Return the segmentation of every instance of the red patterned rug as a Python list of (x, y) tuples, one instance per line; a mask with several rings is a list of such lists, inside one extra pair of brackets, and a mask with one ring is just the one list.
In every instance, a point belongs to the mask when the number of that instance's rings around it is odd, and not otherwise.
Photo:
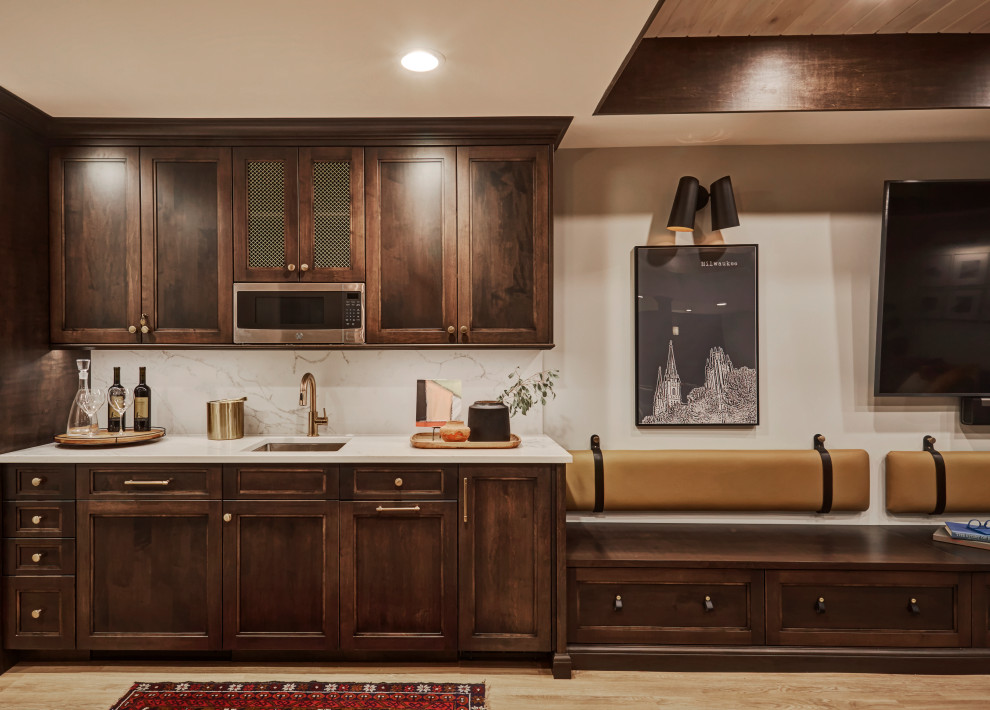
[(292, 710), (299, 709), (322, 710), (482, 710), (486, 709), (484, 684), (314, 682), (226, 682), (136, 683), (110, 710)]

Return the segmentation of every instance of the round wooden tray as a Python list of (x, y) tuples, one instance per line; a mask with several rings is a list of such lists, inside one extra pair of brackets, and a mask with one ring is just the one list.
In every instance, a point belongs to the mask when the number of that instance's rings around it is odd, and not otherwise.
[(55, 435), (54, 440), (59, 444), (69, 446), (116, 446), (143, 443), (164, 437), (166, 433), (165, 428), (154, 427), (149, 431), (135, 432), (131, 429), (120, 432), (110, 432), (106, 429), (100, 429), (97, 435), (92, 437), (76, 435), (63, 434)]
[(418, 433), (411, 436), (411, 445), (416, 448), (433, 449), (505, 449), (519, 447), (520, 439), (516, 434), (510, 434), (510, 440), (506, 441), (484, 442), (445, 442), (437, 434), (436, 438), (432, 433)]

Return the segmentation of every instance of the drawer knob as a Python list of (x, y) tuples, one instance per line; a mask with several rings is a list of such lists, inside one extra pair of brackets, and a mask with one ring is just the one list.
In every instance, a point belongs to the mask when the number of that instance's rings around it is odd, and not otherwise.
[(42, 520), (42, 516), (40, 515), (36, 515), (31, 518), (31, 520), (34, 525), (38, 525), (40, 524)]
[(920, 607), (916, 598), (911, 598), (910, 602), (908, 607), (910, 612), (915, 615), (920, 615)]
[(41, 617), (43, 610), (44, 609), (34, 609), (36, 610), (32, 610), (31, 615), (32, 618), (37, 619)]
[(614, 602), (614, 611), (622, 611), (623, 607), (622, 597), (620, 595), (616, 595)]
[(34, 487), (39, 487), (44, 483), (44, 479), (40, 477), (35, 477), (31, 479), (31, 485)]
[(826, 613), (826, 608), (825, 601), (824, 597), (819, 597), (815, 604), (815, 612), (818, 614), (822, 614)]
[(710, 612), (714, 610), (714, 604), (710, 596), (706, 595), (704, 601), (704, 608), (705, 612)]
[(231, 522), (232, 520), (232, 514), (228, 513), (227, 513), (223, 515), (223, 518), (224, 522)]
[(403, 483), (403, 479), (401, 477), (397, 477), (394, 482), (395, 487), (402, 487)]
[(37, 552), (33, 554), (32, 554), (31, 558), (33, 562), (38, 563), (41, 561), (43, 557), (43, 553)]

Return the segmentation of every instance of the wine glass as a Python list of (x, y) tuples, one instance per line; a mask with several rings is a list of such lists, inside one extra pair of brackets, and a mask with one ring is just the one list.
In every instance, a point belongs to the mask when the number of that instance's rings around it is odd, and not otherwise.
[(98, 419), (98, 412), (106, 402), (106, 392), (101, 386), (93, 386), (79, 393), (78, 400), (81, 409), (86, 413), (90, 420), (91, 425), (88, 431), (84, 436), (90, 437), (94, 437), (98, 435), (99, 428)]
[(109, 403), (111, 407), (118, 415), (122, 425), (120, 431), (122, 435), (126, 430), (123, 426), (124, 420), (124, 414), (127, 409), (131, 407), (134, 401), (134, 397), (133, 388), (125, 386), (123, 392), (117, 391), (114, 395), (109, 398)]

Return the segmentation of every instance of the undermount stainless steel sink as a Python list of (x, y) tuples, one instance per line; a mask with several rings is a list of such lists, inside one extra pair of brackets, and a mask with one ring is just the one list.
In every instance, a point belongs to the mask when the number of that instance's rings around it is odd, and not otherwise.
[(255, 452), (275, 452), (298, 451), (308, 452), (337, 451), (341, 449), (347, 442), (274, 442), (266, 443), (251, 450)]

